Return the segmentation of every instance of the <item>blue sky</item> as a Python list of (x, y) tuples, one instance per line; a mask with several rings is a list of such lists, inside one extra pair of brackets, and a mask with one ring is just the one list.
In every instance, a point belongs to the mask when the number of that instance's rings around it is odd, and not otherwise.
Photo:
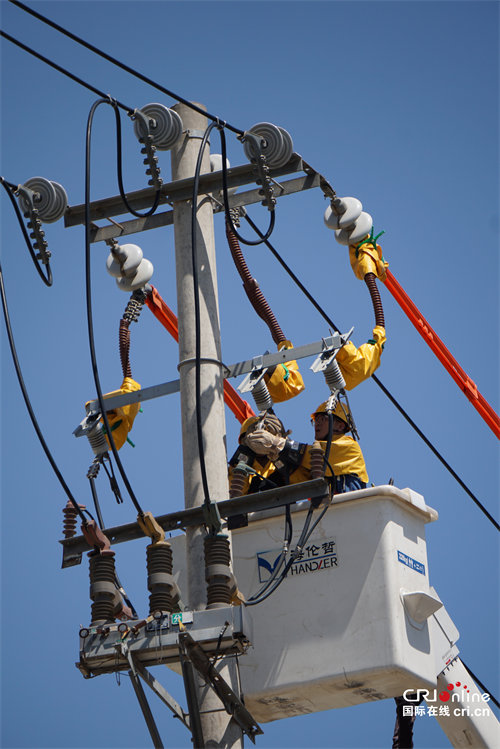
[[(37, 10), (187, 99), (203, 103), (209, 111), (243, 130), (265, 120), (288, 129), (298, 153), (329, 180), (339, 195), (356, 195), (373, 218), (391, 270), (492, 406), (498, 411), (498, 4), (494, 2), (165, 2), (71, 2), (31, 2)], [(79, 627), (90, 618), (87, 567), (60, 570), (63, 494), (37, 442), (17, 385), (2, 324), (2, 747), (148, 747), (151, 741), (126, 676), (119, 687), (113, 675), (85, 682), (76, 668)], [(369, 381), (353, 392), (351, 401), (371, 482), (415, 489), (440, 516), (426, 531), (430, 578), (460, 632), (460, 655), (498, 697), (498, 543), (495, 529), (375, 385)], [(1, 191), (1, 256), (12, 323), (26, 383), (44, 435), (77, 500), (92, 505), (85, 474), (91, 459), (88, 445), (72, 436), (94, 391), (86, 330), (83, 227), (65, 228), (62, 221), (46, 226), (55, 284), (45, 289), (34, 270), (7, 196)], [(84, 202), (85, 123), (95, 95), (1, 39), (2, 90), (1, 175), (16, 185), (37, 174), (63, 183), (72, 206)], [(382, 288), (388, 339), (378, 376), (483, 504), (498, 520), (498, 441), (417, 334), (388, 293)], [(359, 344), (370, 338), (373, 314), (367, 291), (351, 272), (346, 253), (322, 223), (326, 202), (319, 189), (280, 199), (272, 242), (342, 331), (355, 326), (353, 340)], [(179, 407), (177, 395), (146, 403), (122, 456), (131, 482), (147, 508), (157, 515), (183, 507)], [(266, 724), (258, 747), (378, 747), (390, 746), (394, 715), (392, 700)], [(132, 108), (171, 100), (1, 0), (1, 28)], [(268, 330), (249, 307), (227, 249), (221, 215), (215, 217), (223, 359), (230, 364), (274, 348)], [(249, 265), (287, 335), (297, 346), (328, 335), (328, 326), (286, 276), (264, 246), (244, 250)], [(102, 243), (92, 248), (95, 327), (101, 381), (105, 393), (121, 385), (117, 325), (128, 298), (105, 271), (106, 248)], [(177, 348), (147, 309), (132, 331), (131, 359), (134, 376), (144, 387), (177, 378)], [(107, 107), (100, 107), (92, 135), (92, 200), (117, 194), (114, 119)], [(152, 282), (176, 310), (173, 228), (167, 227), (132, 237), (156, 267)], [(307, 391), (278, 411), (297, 440), (311, 440), (308, 415), (325, 398), (324, 385), (303, 365)], [(118, 571), (138, 610), (147, 611), (143, 544), (138, 541), (119, 547)], [(146, 187), (141, 155), (130, 124), (124, 120), (124, 180), (129, 191)], [(188, 733), (150, 698), (166, 747), (190, 747)], [(129, 500), (117, 507), (101, 476), (102, 509), (107, 526), (133, 522), (136, 513)], [(423, 717), (415, 728), (416, 747), (441, 748), (450, 744), (433, 718)], [(228, 154), (233, 166), (246, 161), (240, 142), (228, 132)], [(161, 681), (184, 704), (181, 680), (167, 671)], [(227, 412), (227, 441), (231, 453), (239, 425)], [(257, 205), (250, 212), (258, 226), (267, 226), (267, 211)], [(170, 169), (168, 153), (161, 153), (159, 162), (166, 182)]]

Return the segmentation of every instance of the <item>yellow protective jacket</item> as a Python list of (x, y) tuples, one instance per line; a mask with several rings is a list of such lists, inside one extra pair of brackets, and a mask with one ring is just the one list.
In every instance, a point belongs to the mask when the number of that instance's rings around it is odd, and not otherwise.
[[(243, 487), (241, 491), (241, 496), (248, 494), (251, 482), (255, 474), (263, 478), (267, 478), (277, 470), (276, 465), (265, 456), (259, 456), (255, 455), (246, 463), (252, 471), (245, 477)], [(231, 488), (231, 481), (233, 470), (237, 465), (237, 461), (235, 461), (234, 465), (229, 465), (229, 484)]]
[[(368, 478), (364, 458), (359, 443), (347, 434), (340, 434), (332, 437), (327, 469), (325, 473), (326, 477), (332, 477), (331, 467), (335, 476), (339, 476), (347, 474), (356, 474), (363, 482), (368, 483)], [(301, 461), (299, 465), (291, 467), (289, 475), (289, 484), (295, 484), (311, 480), (311, 445), (300, 444)], [(269, 478), (278, 469), (277, 465), (265, 456), (257, 456), (252, 454), (251, 458), (247, 460), (246, 465), (263, 478)], [(245, 477), (244, 486), (241, 495), (247, 494), (254, 474)], [(238, 464), (237, 451), (230, 465), (229, 472), (230, 483), (233, 469)], [(325, 451), (327, 442), (322, 440), (320, 444)]]
[[(347, 474), (356, 474), (363, 482), (368, 483), (368, 478), (364, 458), (359, 443), (350, 436), (346, 434), (341, 434), (332, 436), (327, 468), (324, 475), (328, 478), (332, 476), (332, 468), (334, 476), (341, 476)], [(299, 467), (290, 474), (290, 483), (293, 484), (311, 479), (311, 459), (310, 454), (311, 446), (308, 444), (303, 459)], [(325, 451), (327, 443), (326, 441), (320, 441), (321, 448)]]
[[(275, 367), (271, 374), (267, 373), (264, 377), (272, 399), (274, 403), (282, 402), (292, 398), (301, 393), (305, 388), (297, 363), (294, 359), (284, 364), (280, 364)], [(278, 351), (285, 349), (292, 348), (291, 341), (283, 341), (278, 344)]]
[(381, 326), (376, 326), (373, 330), (373, 338), (366, 343), (356, 347), (350, 340), (338, 351), (336, 359), (346, 382), (346, 388), (350, 390), (368, 378), (373, 374), (380, 364), (380, 360), (386, 339), (385, 329)]

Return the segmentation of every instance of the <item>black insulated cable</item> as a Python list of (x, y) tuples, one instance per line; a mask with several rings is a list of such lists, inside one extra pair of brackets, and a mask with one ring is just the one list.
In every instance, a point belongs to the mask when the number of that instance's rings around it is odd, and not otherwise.
[(325, 448), (323, 463), (323, 470), (326, 471), (327, 465), (332, 472), (332, 480), (334, 479), (334, 475), (333, 471), (329, 462), (330, 452), (333, 435), (333, 414), (330, 410), (328, 413), (328, 429), (327, 442)]
[(158, 206), (161, 194), (159, 189), (156, 190), (152, 207), (146, 213), (139, 213), (132, 208), (129, 203), (125, 192), (123, 183), (122, 160), (122, 147), (121, 124), (120, 112), (115, 104), (115, 100), (110, 99), (110, 102), (114, 109), (116, 126), (117, 172), (117, 178), (121, 197), (128, 211), (137, 218), (145, 218), (151, 216), (156, 210)]
[[(46, 57), (30, 48), (4, 31), (0, 30), (0, 36), (3, 37), (39, 60), (43, 62), (69, 78), (79, 84), (96, 94), (102, 98), (106, 98), (107, 94), (102, 92), (98, 89)], [(115, 100), (117, 105), (124, 110), (129, 114), (131, 114), (135, 111), (119, 101)]]
[(416, 432), (454, 478), (479, 508), (498, 531), (500, 531), (500, 525), (457, 474), (445, 459), (423, 433), (416, 424), (382, 383), (374, 374), (372, 378)]
[(245, 605), (254, 605), (254, 602), (259, 603), (264, 595), (273, 584), (278, 575), (281, 571), (293, 537), (293, 527), (291, 517), (290, 505), (287, 505), (285, 511), (285, 537), (283, 543), (282, 550), (280, 555), (276, 562), (269, 578), (257, 592), (246, 600)]
[(199, 181), (203, 156), (211, 132), (219, 123), (212, 122), (206, 129), (201, 142), (196, 164), (193, 185), (193, 193), (191, 219), (191, 251), (195, 326), (195, 408), (197, 437), (201, 476), (205, 505), (210, 506), (210, 496), (204, 451), (202, 418), (201, 413), (201, 327), (198, 264), (197, 241), (197, 207), (199, 188)]
[(35, 267), (41, 279), (46, 286), (52, 286), (53, 282), (52, 272), (50, 266), (50, 262), (45, 263), (46, 269), (46, 276), (43, 272), (29, 237), (21, 212), (13, 194), (17, 189), (18, 187), (0, 177), (0, 182), (6, 191), (13, 206), (29, 252)]
[[(293, 552), (292, 553), (279, 577), (275, 582), (273, 586), (263, 594), (259, 593), (249, 599), (245, 603), (247, 606), (260, 604), (269, 597), (279, 587), (286, 577), (291, 567), (296, 560), (304, 545), (309, 538), (312, 532), (309, 528), (314, 507), (310, 504), (301, 534)], [(325, 514), (323, 510), (321, 517)], [(313, 528), (317, 525), (315, 523)]]
[(88, 116), (86, 133), (85, 170), (85, 268), (86, 302), (88, 335), (92, 369), (101, 413), (104, 424), (105, 431), (119, 470), (130, 497), (140, 516), (145, 515), (133, 491), (117, 451), (112, 434), (106, 412), (97, 364), (95, 347), (92, 306), (90, 235), (90, 181), (91, 171), (90, 167), (91, 145), (91, 136), (93, 120), (96, 109), (102, 104), (111, 104), (110, 99), (99, 99), (92, 106)]
[[(373, 374), (371, 378), (390, 400), (401, 414), (412, 427), (442, 464), (446, 468), (477, 506), (484, 514), (496, 529), (500, 531), (500, 525), (458, 475), (411, 418), (403, 408), (382, 383), (377, 376)], [(292, 271), (284, 260), (270, 242), (266, 239), (264, 243), (289, 275), (325, 320), (336, 332), (341, 332), (335, 324), (315, 299)], [(263, 236), (259, 229), (249, 217), (245, 215), (245, 219), (258, 235)]]
[(491, 700), (495, 705), (496, 707), (500, 709), (500, 704), (498, 700), (489, 690), (478, 678), (465, 662), (461, 659), (463, 665), (472, 677), (477, 684), (483, 691), (483, 692), (488, 694)]
[(9, 315), (1, 263), (0, 266), (0, 293), (6, 328), (11, 354), (17, 377), (26, 407), (37, 436), (48, 460), (60, 484), (66, 495), (80, 517), (86, 527), (89, 523), (66, 483), (58, 467), (44, 438), (33, 410), (23, 377), (16, 349)]
[[(124, 63), (120, 61), (86, 41), (24, 4), (15, 0), (8, 0), (13, 4), (64, 35), (132, 75), (177, 101), (182, 103), (213, 121), (219, 123), (220, 119), (217, 117), (208, 113), (204, 110), (194, 104), (162, 86)], [(243, 135), (244, 131), (229, 124), (225, 123), (224, 126), (238, 135)]]
[(79, 78), (65, 69), (36, 52), (4, 32), (0, 30), (0, 35), (6, 38), (34, 56), (83, 86), (107, 101), (112, 104), (115, 110), (116, 126), (117, 178), (121, 197), (128, 211), (137, 218), (143, 218), (151, 216), (156, 210), (158, 206), (161, 194), (159, 189), (156, 190), (153, 205), (147, 212), (143, 213), (136, 212), (129, 204), (123, 185), (121, 120), (117, 108), (123, 109), (129, 116), (133, 116), (135, 110), (103, 92)]

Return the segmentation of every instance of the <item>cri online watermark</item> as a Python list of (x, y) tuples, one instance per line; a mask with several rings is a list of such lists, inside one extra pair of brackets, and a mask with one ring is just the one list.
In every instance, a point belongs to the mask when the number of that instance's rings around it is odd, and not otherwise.
[[(446, 690), (441, 691), (422, 689), (413, 690), (409, 689), (404, 691), (403, 696), (407, 703), (415, 703), (403, 706), (403, 715), (420, 715), (447, 716), (452, 715), (457, 717), (462, 716), (485, 717), (490, 714), (490, 708), (484, 705), (490, 701), (490, 695), (486, 693), (480, 693), (475, 691), (471, 693), (467, 685), (458, 681), (454, 684), (448, 683)], [(427, 709), (419, 706), (424, 698), (428, 706)], [(460, 708), (449, 703), (460, 703)]]

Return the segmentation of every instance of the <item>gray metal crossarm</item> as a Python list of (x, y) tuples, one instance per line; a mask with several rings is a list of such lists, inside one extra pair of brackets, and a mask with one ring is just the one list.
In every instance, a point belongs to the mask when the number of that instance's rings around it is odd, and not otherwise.
[(246, 735), (255, 743), (255, 736), (264, 733), (260, 727), (238, 697), (227, 683), (217, 671), (205, 652), (201, 647), (199, 642), (196, 642), (188, 632), (182, 632), (179, 636), (179, 643), (199, 674), (214, 690), (224, 705), (226, 710), (238, 724)]
[[(163, 184), (160, 190), (160, 204), (168, 203), (190, 199), (193, 193), (194, 177), (190, 177)], [(123, 214), (127, 211), (120, 194), (103, 200), (95, 201), (90, 204), (90, 220), (93, 221)], [(227, 180), (228, 187), (237, 187), (255, 182), (254, 166), (249, 163), (228, 169)], [(146, 209), (152, 205), (157, 191), (153, 188), (148, 188), (129, 193), (127, 199), (130, 206), (135, 210)], [(222, 188), (222, 171), (201, 174), (199, 178), (199, 195), (219, 192)], [(289, 162), (280, 168), (270, 168), (270, 177), (275, 178), (303, 170), (302, 158), (295, 153)], [(74, 206), (69, 206), (65, 213), (64, 219), (66, 227), (84, 224), (85, 220), (85, 204)]]
[[(266, 354), (225, 367), (224, 378), (236, 377), (250, 372), (255, 369), (256, 363), (263, 368), (268, 368), (279, 364), (283, 364), (292, 359), (302, 359), (328, 350), (340, 348), (351, 336), (353, 328), (349, 332), (344, 334), (336, 333), (316, 342), (271, 353)], [(110, 410), (138, 402), (142, 402), (179, 391), (180, 387), (179, 380), (174, 380), (125, 394), (104, 399)], [(87, 403), (87, 411), (99, 410), (99, 402), (95, 400)]]
[[(306, 499), (324, 496), (328, 490), (328, 484), (323, 478), (272, 489), (218, 502), (217, 506), (221, 517), (225, 519), (238, 514), (254, 512), (282, 506)], [(203, 507), (199, 506), (155, 517), (159, 525), (166, 531), (182, 530), (189, 526), (203, 525), (205, 521)], [(80, 564), (83, 553), (91, 550), (83, 535), (60, 540), (63, 550), (62, 568), (73, 566)], [(137, 522), (102, 530), (112, 545), (144, 537), (144, 533)]]
[[(142, 402), (180, 391), (180, 380), (175, 380), (164, 383), (158, 385), (154, 385), (143, 389), (121, 395), (108, 398), (104, 401), (109, 408), (106, 410), (111, 410), (135, 403)], [(87, 404), (87, 412), (96, 411), (100, 411), (100, 406), (98, 400), (94, 400)]]
[[(147, 217), (113, 222), (100, 228), (94, 224), (90, 234), (90, 242), (94, 243), (128, 235), (173, 224), (173, 210), (159, 212)], [(287, 196), (305, 190), (315, 188), (321, 185), (320, 175), (314, 174), (275, 183), (278, 189), (277, 197)], [(228, 196), (228, 204), (230, 209), (262, 202), (262, 195), (260, 189), (254, 189)], [(216, 214), (224, 210), (224, 204), (216, 203), (213, 209)], [(106, 219), (111, 220), (107, 215)]]
[[(179, 663), (179, 634), (181, 630), (193, 633), (201, 648), (209, 655), (242, 654), (248, 648), (251, 638), (251, 618), (245, 607), (232, 607), (198, 611), (187, 611), (171, 614), (164, 614), (158, 619), (143, 622), (141, 627), (136, 620), (97, 627), (91, 627), (80, 629), (80, 660), (76, 665), (86, 678), (107, 673), (112, 673), (128, 669), (131, 657), (135, 664), (143, 667), (159, 665), (167, 663)], [(122, 649), (122, 644), (126, 644), (126, 649)]]

